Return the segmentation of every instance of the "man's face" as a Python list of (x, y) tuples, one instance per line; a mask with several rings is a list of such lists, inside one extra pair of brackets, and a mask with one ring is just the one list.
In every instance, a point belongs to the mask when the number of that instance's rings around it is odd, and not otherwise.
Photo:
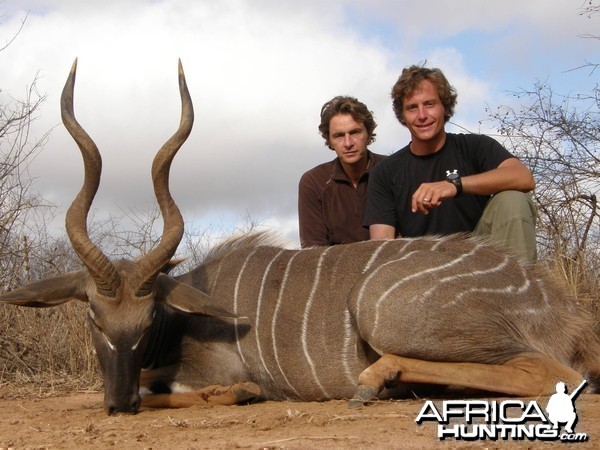
[(424, 80), (420, 85), (420, 87), (404, 98), (403, 105), (403, 116), (405, 123), (411, 134), (413, 141), (419, 141), (424, 142), (434, 140), (439, 137), (444, 130), (445, 120), (445, 109), (441, 101), (435, 85), (429, 80)]
[(358, 122), (349, 114), (337, 114), (331, 118), (329, 130), (329, 144), (334, 150), (343, 164), (352, 165), (363, 161), (366, 156), (367, 146), (369, 139), (368, 133), (364, 124)]

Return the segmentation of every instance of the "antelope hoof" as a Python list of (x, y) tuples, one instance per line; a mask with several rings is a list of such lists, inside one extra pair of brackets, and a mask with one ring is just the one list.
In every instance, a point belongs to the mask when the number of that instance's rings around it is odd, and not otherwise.
[(359, 386), (354, 396), (349, 402), (348, 407), (352, 409), (358, 408), (364, 406), (373, 399), (377, 398), (377, 394), (379, 393), (379, 389), (376, 387), (368, 385), (359, 385)]

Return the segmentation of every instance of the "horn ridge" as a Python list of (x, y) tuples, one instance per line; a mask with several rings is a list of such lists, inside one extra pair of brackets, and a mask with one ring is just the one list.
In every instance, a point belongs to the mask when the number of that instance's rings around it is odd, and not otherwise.
[(178, 61), (178, 76), (181, 101), (181, 116), (179, 126), (177, 130), (158, 151), (154, 159), (152, 167), (152, 177), (155, 195), (163, 218), (163, 234), (157, 247), (152, 250), (138, 262), (138, 272), (139, 276), (137, 296), (147, 295), (151, 290), (153, 282), (163, 266), (173, 257), (184, 233), (184, 223), (182, 215), (171, 194), (169, 187), (169, 177), (171, 164), (175, 156), (191, 132), (194, 119), (193, 105), (186, 81), (181, 60)]
[(64, 125), (79, 147), (84, 163), (84, 181), (81, 189), (67, 211), (65, 222), (67, 234), (75, 251), (94, 279), (98, 292), (109, 297), (115, 297), (120, 283), (120, 278), (114, 266), (106, 256), (90, 239), (87, 227), (87, 218), (90, 208), (99, 186), (102, 167), (102, 160), (96, 144), (76, 120), (73, 105), (73, 96), (77, 65), (77, 59), (75, 59), (61, 95), (61, 116)]

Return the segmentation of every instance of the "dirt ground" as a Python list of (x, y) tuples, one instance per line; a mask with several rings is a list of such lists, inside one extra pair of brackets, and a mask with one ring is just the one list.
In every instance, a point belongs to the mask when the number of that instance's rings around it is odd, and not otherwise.
[[(156, 449), (160, 448), (179, 449), (228, 449), (235, 448), (268, 449), (374, 448), (381, 449), (426, 448), (599, 448), (600, 432), (600, 395), (581, 395), (576, 403), (579, 420), (574, 431), (587, 434), (589, 439), (586, 443), (564, 444), (559, 442), (527, 441), (486, 441), (466, 442), (452, 439), (441, 441), (436, 437), (437, 424), (430, 422), (419, 425), (414, 421), (425, 400), (379, 401), (357, 410), (348, 410), (346, 401), (310, 402), (267, 402), (241, 406), (197, 406), (179, 409), (143, 409), (136, 415), (107, 416), (102, 408), (102, 392), (78, 392), (59, 395), (15, 398), (0, 389), (0, 448), (59, 449), (90, 448)], [(545, 406), (547, 399), (538, 399), (538, 403)]]

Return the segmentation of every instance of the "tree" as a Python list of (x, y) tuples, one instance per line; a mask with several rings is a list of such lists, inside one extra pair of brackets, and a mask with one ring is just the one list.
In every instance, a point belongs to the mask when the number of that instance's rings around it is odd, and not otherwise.
[[(548, 82), (537, 82), (531, 90), (520, 90), (511, 94), (521, 103), (521, 107), (502, 106), (489, 113), (500, 135), (505, 137), (505, 145), (523, 160), (533, 172), (537, 184), (534, 195), (538, 210), (538, 248), (542, 259), (559, 261), (575, 292), (600, 276), (600, 213), (598, 207), (598, 194), (600, 190), (600, 89), (597, 82), (591, 91), (560, 95), (555, 93)], [(597, 63), (586, 61), (581, 67), (572, 70), (590, 69), (589, 77), (598, 77)], [(599, 12), (599, 6), (589, 1), (584, 12), (591, 18)]]
[[(33, 180), (28, 173), (29, 166), (48, 139), (50, 131), (35, 140), (30, 133), (31, 125), (39, 117), (40, 109), (46, 97), (37, 91), (37, 75), (30, 85), (26, 87), (24, 99), (17, 99), (0, 88), (0, 291), (8, 290), (36, 279), (79, 268), (80, 264), (64, 238), (50, 236), (46, 225), (54, 213), (54, 208), (33, 190)], [(66, 380), (72, 384), (83, 377), (89, 386), (89, 379), (98, 376), (97, 363), (92, 353), (88, 333), (82, 333), (85, 316), (84, 305), (75, 303), (53, 311), (39, 311), (7, 305), (0, 305), (0, 364), (3, 368), (0, 381), (49, 378), (61, 385), (57, 380)], [(0, 56), (5, 48), (13, 42), (25, 24), (26, 17), (22, 21), (20, 30), (0, 47)], [(44, 334), (40, 333), (40, 321), (44, 322)]]
[[(33, 141), (30, 132), (31, 124), (37, 119), (41, 105), (45, 100), (45, 95), (41, 95), (36, 88), (37, 76), (26, 89), (24, 100), (19, 100), (6, 93), (0, 87), (0, 256), (0, 290), (5, 290), (19, 284), (27, 279), (29, 272), (29, 254), (34, 244), (28, 236), (37, 230), (30, 229), (32, 222), (28, 220), (34, 212), (40, 213), (45, 204), (41, 197), (32, 191), (32, 180), (27, 173), (28, 166), (47, 140), (48, 133)], [(14, 36), (1, 48), (0, 52), (13, 42), (16, 36)]]

